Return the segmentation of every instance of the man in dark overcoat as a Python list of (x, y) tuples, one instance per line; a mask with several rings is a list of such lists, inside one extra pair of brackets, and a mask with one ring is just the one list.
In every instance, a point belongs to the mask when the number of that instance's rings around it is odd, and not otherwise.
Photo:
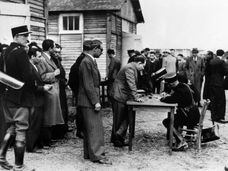
[(226, 102), (225, 95), (225, 91), (223, 86), (224, 78), (228, 73), (228, 63), (227, 65), (223, 59), (222, 61), (222, 56), (224, 55), (224, 51), (220, 49), (216, 51), (216, 56), (213, 57), (208, 63), (206, 71), (206, 81), (205, 81), (207, 89), (207, 97), (210, 99), (211, 103), (210, 102), (211, 117), (212, 121), (221, 122), (226, 122), (225, 119)]
[(83, 58), (79, 67), (79, 83), (77, 103), (80, 108), (81, 113), (83, 118), (83, 131), (84, 137), (83, 141), (84, 151), (84, 159), (89, 159), (90, 161), (102, 164), (107, 164), (110, 162), (103, 156), (105, 155), (104, 138), (104, 133), (101, 113), (100, 112), (101, 108), (100, 99), (100, 73), (96, 62), (96, 58), (99, 58), (103, 50), (101, 41), (97, 40), (88, 40), (83, 43), (83, 50), (85, 57)]
[[(0, 145), (4, 137), (7, 125), (6, 125), (3, 111), (2, 100), (2, 95), (3, 95), (5, 90), (5, 86), (1, 83), (0, 84)], [(8, 46), (9, 45), (3, 44), (0, 43), (0, 71), (4, 72), (4, 60), (3, 58), (5, 50)]]
[(58, 80), (59, 78), (59, 94), (61, 107), (62, 111), (62, 115), (64, 120), (64, 124), (55, 126), (53, 131), (52, 134), (52, 138), (55, 139), (59, 139), (64, 138), (65, 135), (68, 129), (68, 110), (67, 101), (66, 88), (67, 84), (66, 73), (64, 68), (62, 64), (62, 59), (61, 54), (62, 48), (59, 44), (55, 44), (54, 53), (51, 57), (54, 62), (59, 69), (60, 70), (60, 74), (57, 77)]
[[(205, 65), (203, 58), (202, 59), (199, 55), (198, 57), (198, 49), (194, 48), (193, 47), (192, 53), (192, 57), (191, 55), (188, 59), (187, 57), (185, 68), (186, 66), (186, 69), (187, 77), (200, 93), (201, 95), (201, 89), (203, 80)], [(198, 101), (198, 102), (200, 106), (200, 101)]]
[(52, 86), (48, 84), (44, 84), (41, 78), (37, 68), (36, 65), (40, 62), (41, 50), (37, 45), (32, 45), (32, 42), (29, 46), (29, 50), (28, 53), (32, 67), (31, 66), (34, 77), (36, 86), (35, 96), (34, 111), (35, 112), (32, 112), (29, 118), (29, 127), (26, 136), (26, 151), (29, 152), (40, 152), (38, 148), (42, 148), (43, 143), (42, 142), (41, 133), (41, 129), (43, 124), (44, 112), (43, 108), (44, 104), (44, 91), (47, 91), (52, 88)]
[(24, 82), (23, 88), (17, 89), (9, 88), (5, 93), (3, 102), (5, 118), (6, 121), (9, 125), (0, 149), (0, 165), (4, 168), (9, 170), (13, 167), (6, 161), (6, 155), (9, 145), (15, 140), (14, 146), (15, 162), (14, 170), (16, 171), (25, 169), (24, 160), (25, 146), (26, 136), (26, 132), (29, 126), (29, 116), (34, 110), (34, 104), (35, 96), (34, 98), (35, 83), (34, 76), (31, 69), (31, 65), (27, 54), (25, 50), (25, 47), (28, 42), (29, 31), (26, 25), (12, 28), (12, 35), (14, 40), (7, 49), (5, 53), (6, 74), (10, 75), (12, 77)]
[(44, 93), (45, 94), (44, 113), (44, 119), (42, 131), (44, 145), (47, 146), (51, 146), (52, 144), (51, 140), (53, 128), (58, 125), (63, 125), (64, 123), (61, 106), (59, 94), (60, 93), (59, 88), (59, 80), (58, 76), (60, 75), (60, 70), (55, 64), (51, 56), (54, 52), (54, 50), (55, 44), (53, 40), (49, 39), (45, 39), (42, 44), (43, 52), (40, 59), (41, 59), (37, 66), (39, 72), (41, 76), (43, 83), (50, 84), (52, 85), (52, 88)]

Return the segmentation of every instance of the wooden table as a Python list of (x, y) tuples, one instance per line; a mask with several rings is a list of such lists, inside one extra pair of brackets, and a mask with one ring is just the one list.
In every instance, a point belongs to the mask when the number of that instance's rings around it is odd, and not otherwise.
[(159, 110), (159, 112), (165, 112), (170, 113), (170, 132), (169, 136), (170, 140), (169, 143), (170, 149), (169, 151), (171, 155), (172, 153), (173, 132), (174, 118), (174, 113), (176, 109), (177, 105), (178, 104), (171, 104), (160, 102), (159, 97), (159, 95), (153, 95), (152, 98), (146, 97), (148, 96), (143, 97), (144, 102), (127, 101), (128, 108), (129, 124), (129, 151), (132, 151), (132, 140), (134, 135), (135, 125), (135, 114), (139, 111), (149, 111), (153, 110), (154, 113), (156, 113), (155, 110)]

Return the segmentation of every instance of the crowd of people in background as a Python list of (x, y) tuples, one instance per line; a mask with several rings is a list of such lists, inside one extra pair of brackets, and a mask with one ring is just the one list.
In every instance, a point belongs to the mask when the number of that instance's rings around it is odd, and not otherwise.
[[(43, 148), (50, 148), (56, 140), (63, 139), (68, 131), (68, 109), (66, 91), (66, 87), (69, 85), (76, 99), (77, 112), (76, 116), (77, 136), (83, 139), (84, 159), (103, 164), (110, 164), (105, 155), (104, 140), (104, 134), (100, 110), (101, 110), (100, 95), (100, 83), (101, 77), (95, 58), (99, 58), (103, 52), (102, 42), (98, 40), (92, 40), (84, 41), (83, 46), (83, 51), (72, 66), (68, 81), (62, 62), (61, 53), (62, 47), (51, 39), (45, 39), (42, 43), (42, 48), (35, 42), (28, 43), (28, 36), (30, 33), (25, 25), (11, 29), (14, 40), (10, 45), (0, 44), (0, 67), (1, 71), (23, 82), (24, 86), (20, 89), (14, 89), (1, 84), (0, 117), (0, 140), (2, 143), (0, 150), (0, 165), (6, 169), (23, 170), (25, 166), (23, 161), (25, 150), (28, 152), (39, 152)], [(107, 54), (109, 61), (107, 76), (105, 80), (108, 98), (112, 106), (113, 114), (113, 124), (111, 138), (111, 142), (116, 147), (122, 147), (128, 145), (125, 139), (128, 127), (127, 109), (126, 100), (133, 100), (143, 102), (136, 90), (141, 89), (148, 95), (152, 94), (171, 93), (171, 97), (163, 98), (160, 101), (167, 102), (177, 102), (179, 107), (187, 108), (186, 107), (193, 104), (197, 106), (194, 117), (184, 121), (180, 111), (176, 118), (175, 126), (179, 126), (185, 123), (191, 123), (187, 126), (193, 127), (198, 122), (199, 116), (198, 106), (200, 108), (202, 99), (210, 99), (211, 103), (209, 108), (211, 112), (211, 118), (212, 122), (226, 123), (225, 116), (226, 102), (225, 95), (225, 91), (228, 87), (228, 66), (227, 61), (228, 53), (220, 49), (215, 52), (208, 51), (203, 58), (198, 55), (199, 51), (195, 48), (192, 49), (191, 56), (186, 57), (181, 54), (176, 54), (174, 49), (156, 50), (145, 48), (141, 52), (132, 49), (128, 50), (129, 59), (127, 65), (121, 65), (120, 59), (116, 58), (114, 49), (108, 49)], [(7, 149), (14, 143), (15, 159), (15, 166), (13, 167), (6, 159)], [(176, 150), (181, 149), (186, 147), (186, 143), (179, 138), (178, 134), (174, 132), (178, 143)], [(162, 122), (167, 127), (169, 121), (169, 117)]]

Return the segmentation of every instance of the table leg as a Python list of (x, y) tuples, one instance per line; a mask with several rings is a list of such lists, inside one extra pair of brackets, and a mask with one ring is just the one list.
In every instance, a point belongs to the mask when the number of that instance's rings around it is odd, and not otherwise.
[(133, 123), (133, 129), (132, 127), (133, 131), (132, 136), (134, 139), (135, 135), (135, 122), (136, 112), (134, 111), (132, 111)]
[(132, 107), (128, 106), (128, 111), (129, 125), (129, 151), (132, 151), (132, 146), (133, 132), (134, 126), (133, 128), (134, 123), (132, 122), (134, 122), (133, 115)]
[(170, 146), (169, 152), (170, 156), (172, 154), (172, 150), (173, 140), (173, 134), (174, 120), (174, 114), (175, 108), (173, 108), (171, 109), (170, 118), (170, 127), (169, 140), (170, 140), (169, 143), (169, 148)]

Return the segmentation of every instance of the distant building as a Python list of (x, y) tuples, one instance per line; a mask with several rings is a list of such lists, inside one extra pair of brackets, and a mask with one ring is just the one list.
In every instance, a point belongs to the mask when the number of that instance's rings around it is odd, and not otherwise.
[(103, 78), (106, 76), (106, 72), (109, 59), (106, 54), (106, 50), (109, 48), (113, 48), (116, 52), (117, 57), (126, 62), (126, 51), (129, 47), (140, 46), (138, 45), (134, 45), (134, 42), (140, 42), (140, 38), (137, 35), (137, 24), (144, 22), (139, 0), (49, 0), (48, 6), (49, 10), (48, 25), (48, 37), (59, 43), (63, 48), (62, 52), (63, 62), (67, 75), (71, 66), (82, 51), (83, 40), (98, 39), (102, 41), (104, 48), (103, 55), (97, 60), (99, 69)]
[(24, 24), (28, 25), (29, 26), (31, 31), (32, 31), (31, 37), (31, 41), (35, 41), (39, 43), (40, 44), (46, 37), (46, 33), (47, 5), (47, 0), (0, 0), (0, 21), (1, 25), (0, 30), (0, 42), (9, 44), (12, 41), (11, 28), (17, 26)]

